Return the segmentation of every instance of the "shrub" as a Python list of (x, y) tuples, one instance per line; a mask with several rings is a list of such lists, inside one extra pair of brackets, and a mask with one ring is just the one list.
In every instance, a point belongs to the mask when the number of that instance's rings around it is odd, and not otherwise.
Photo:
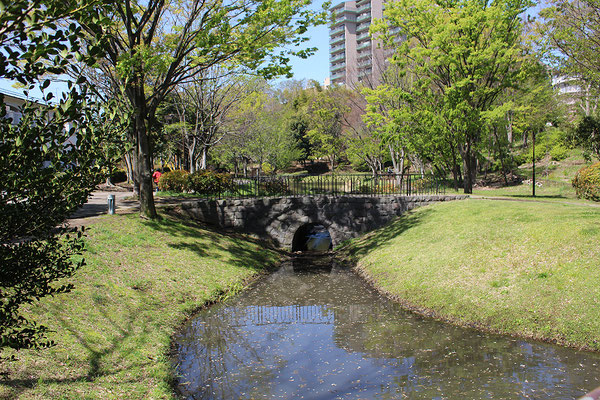
[(577, 197), (589, 199), (595, 201), (600, 201), (600, 161), (588, 167), (585, 167), (579, 170), (572, 182), (576, 192)]
[(265, 180), (260, 180), (260, 190), (262, 194), (269, 195), (281, 195), (288, 194), (289, 190), (287, 182), (282, 179), (274, 178), (268, 178)]
[(198, 171), (188, 176), (188, 189), (199, 194), (216, 194), (234, 190), (234, 184), (230, 175), (222, 173), (217, 173), (212, 171), (202, 170), (203, 171)]
[(560, 144), (559, 145), (555, 145), (550, 151), (550, 155), (552, 160), (559, 161), (563, 160), (568, 157), (569, 150), (564, 145)]
[(158, 186), (161, 191), (165, 191), (184, 192), (188, 190), (188, 180), (189, 172), (182, 170), (176, 170), (172, 171), (163, 173), (158, 182)]
[(261, 167), (263, 172), (268, 175), (274, 174), (275, 173), (275, 169), (272, 164), (268, 163), (269, 162), (264, 162)]
[[(547, 154), (548, 150), (546, 145), (542, 143), (538, 144), (536, 142), (535, 153), (535, 159), (536, 161), (540, 161)], [(527, 162), (529, 163), (533, 162), (533, 146), (530, 146), (526, 157)]]
[(527, 157), (523, 154), (513, 154), (512, 158), (515, 166), (517, 167), (527, 162)]
[(116, 169), (118, 170), (114, 170), (110, 176), (110, 181), (113, 183), (117, 183), (126, 182), (127, 180), (127, 174), (125, 170), (121, 169)]

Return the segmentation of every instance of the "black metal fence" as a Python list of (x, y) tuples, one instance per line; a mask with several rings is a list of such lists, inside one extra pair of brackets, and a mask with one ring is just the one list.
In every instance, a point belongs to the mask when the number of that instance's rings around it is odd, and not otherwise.
[(340, 196), (349, 195), (374, 196), (397, 195), (432, 195), (445, 193), (445, 185), (443, 180), (431, 175), (409, 174), (382, 174), (377, 176), (357, 174), (338, 174), (334, 175), (280, 175), (245, 178), (234, 178), (228, 187), (220, 191), (207, 194), (198, 193), (199, 196), (218, 199), (223, 198), (288, 197), (293, 197), (311, 195), (321, 195)]

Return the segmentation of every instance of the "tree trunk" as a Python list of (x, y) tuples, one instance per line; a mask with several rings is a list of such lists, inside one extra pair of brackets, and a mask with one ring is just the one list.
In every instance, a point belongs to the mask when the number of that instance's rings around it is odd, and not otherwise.
[(513, 113), (510, 109), (507, 113), (507, 128), (506, 126), (507, 132), (507, 138), (509, 143), (513, 143)]
[(390, 155), (392, 162), (394, 173), (398, 174), (398, 167), (396, 157), (396, 153), (393, 148), (394, 147), (390, 144), (388, 144), (388, 148), (390, 152)]
[(194, 137), (192, 145), (188, 145), (189, 170), (190, 174), (194, 173), (196, 169), (195, 150), (196, 144), (196, 140)]
[(501, 147), (501, 144), (497, 130), (497, 126), (495, 124), (493, 127), (493, 131), (492, 131), (494, 136), (497, 148), (497, 153), (501, 163), (501, 171), (504, 179), (505, 185), (506, 186), (508, 186), (508, 183), (506, 167), (504, 153)]
[(455, 164), (452, 169), (453, 180), (454, 190), (458, 192), (459, 187), (458, 172), (459, 167)]
[(475, 155), (473, 154), (472, 143), (468, 142), (463, 146), (461, 146), (460, 150), (463, 160), (464, 178), (463, 182), (464, 194), (471, 194), (475, 182), (477, 161)]
[[(134, 146), (132, 150), (132, 157), (131, 159), (132, 163), (133, 185), (133, 194), (139, 198), (140, 189), (139, 176), (138, 166), (139, 164), (138, 158), (138, 154), (139, 152), (137, 146)], [(137, 139), (133, 142), (137, 144)]]
[(200, 164), (200, 168), (201, 170), (205, 170), (207, 167), (207, 150), (208, 150), (206, 145), (205, 144), (202, 148), (201, 159)]
[(125, 162), (126, 168), (127, 179), (128, 183), (133, 183), (133, 177), (134, 173), (133, 172), (131, 154), (127, 151), (123, 157)]
[(136, 90), (133, 97), (135, 114), (134, 117), (134, 126), (137, 142), (137, 165), (139, 188), (140, 214), (154, 220), (157, 216), (153, 195), (152, 169), (148, 135), (146, 123), (148, 119), (145, 113), (145, 103), (143, 97), (144, 95), (142, 90)]

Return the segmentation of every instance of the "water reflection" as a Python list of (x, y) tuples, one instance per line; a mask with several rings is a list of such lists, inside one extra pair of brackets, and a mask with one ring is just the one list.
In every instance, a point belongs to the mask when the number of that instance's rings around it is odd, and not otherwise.
[(178, 371), (181, 376), (178, 387), (183, 396), (190, 399), (264, 399), (268, 398), (347, 399), (509, 399), (576, 398), (600, 383), (596, 374), (599, 356), (541, 344), (487, 335), (434, 322), (404, 312), (366, 287), (360, 278), (334, 263), (312, 269), (300, 264), (289, 263), (233, 301), (213, 307), (190, 322), (176, 340), (178, 348)]

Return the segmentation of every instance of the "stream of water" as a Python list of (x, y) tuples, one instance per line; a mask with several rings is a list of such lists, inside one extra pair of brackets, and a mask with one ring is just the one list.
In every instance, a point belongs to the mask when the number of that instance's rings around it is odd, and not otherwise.
[(574, 399), (600, 385), (600, 355), (533, 342), (486, 334), (437, 322), (406, 312), (368, 287), (361, 278), (332, 261), (319, 265), (301, 259), (287, 262), (276, 272), (259, 281), (254, 287), (231, 300), (203, 311), (188, 323), (176, 338), (176, 363), (179, 376), (178, 391), (186, 399)]

